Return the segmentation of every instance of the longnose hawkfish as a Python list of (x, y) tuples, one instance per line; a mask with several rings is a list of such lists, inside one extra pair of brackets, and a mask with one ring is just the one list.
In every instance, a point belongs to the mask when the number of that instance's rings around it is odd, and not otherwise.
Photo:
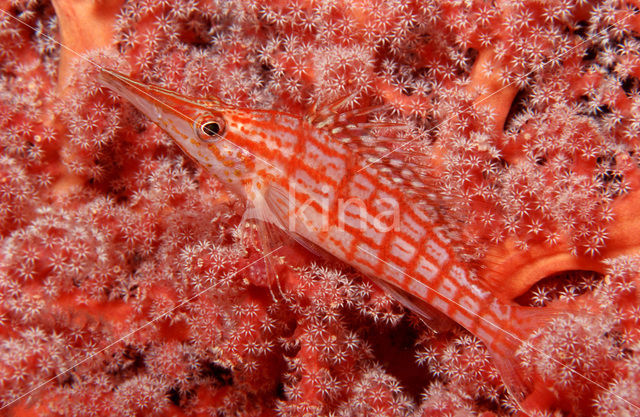
[[(170, 136), (183, 151), (247, 202), (249, 208), (263, 220), (275, 224), (296, 239), (311, 243), (372, 278), (398, 299), (419, 313), (430, 315), (429, 308), (439, 310), (479, 338), (486, 346), (507, 387), (517, 397), (526, 392), (525, 377), (516, 360), (516, 350), (532, 331), (549, 319), (550, 313), (540, 309), (524, 307), (502, 300), (479, 280), (474, 278), (472, 271), (454, 251), (454, 244), (443, 231), (434, 214), (392, 177), (392, 173), (368, 161), (356, 147), (336, 138), (336, 133), (354, 127), (362, 128), (364, 124), (350, 124), (350, 118), (367, 114), (370, 108), (337, 113), (335, 105), (313, 110), (309, 115), (301, 116), (277, 111), (242, 108), (229, 105), (216, 98), (205, 99), (180, 95), (167, 89), (138, 82), (117, 72), (102, 68), (99, 78), (101, 83), (129, 101)], [(395, 220), (389, 228), (389, 214), (395, 214)]]

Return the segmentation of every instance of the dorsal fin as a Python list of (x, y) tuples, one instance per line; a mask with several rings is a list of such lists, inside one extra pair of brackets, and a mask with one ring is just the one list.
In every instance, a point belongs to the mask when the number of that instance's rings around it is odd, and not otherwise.
[(407, 194), (422, 202), (432, 205), (440, 200), (433, 192), (435, 188), (433, 177), (424, 162), (427, 158), (416, 158), (414, 146), (419, 143), (414, 139), (410, 139), (404, 132), (409, 126), (406, 121), (392, 120), (386, 113), (392, 108), (387, 104), (378, 104), (349, 107), (360, 93), (354, 92), (320, 106), (314, 104), (305, 119), (317, 128), (327, 131), (333, 139), (339, 141), (351, 149), (361, 158), (361, 170), (371, 165), (382, 174), (381, 181), (388, 181), (389, 185), (403, 188)]
[(316, 101), (309, 110), (306, 116), (306, 120), (316, 126), (324, 121), (337, 114), (339, 109), (342, 108), (354, 100), (360, 93), (356, 91), (350, 94), (344, 95), (331, 102), (325, 103), (321, 105)]

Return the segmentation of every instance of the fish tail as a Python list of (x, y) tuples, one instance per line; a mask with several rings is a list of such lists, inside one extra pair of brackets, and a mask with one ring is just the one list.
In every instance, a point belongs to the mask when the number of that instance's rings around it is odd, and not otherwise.
[[(535, 380), (535, 376), (527, 373), (518, 358), (518, 351), (529, 341), (536, 331), (540, 331), (552, 320), (568, 312), (567, 307), (550, 307), (540, 308), (517, 306), (509, 306), (509, 318), (501, 326), (500, 332), (501, 336), (486, 344), (492, 358), (494, 365), (497, 369), (508, 391), (517, 401), (526, 416), (532, 411), (529, 404), (526, 408), (522, 401), (527, 395), (532, 393)], [(495, 327), (497, 325), (487, 324)]]

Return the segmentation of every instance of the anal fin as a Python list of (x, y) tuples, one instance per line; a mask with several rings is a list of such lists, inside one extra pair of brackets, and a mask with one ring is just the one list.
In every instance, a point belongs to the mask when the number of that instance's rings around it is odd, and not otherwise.
[(455, 324), (450, 318), (423, 300), (390, 283), (374, 277), (369, 277), (373, 282), (406, 308), (420, 317), (424, 321), (427, 326), (436, 331), (442, 332), (450, 330)]

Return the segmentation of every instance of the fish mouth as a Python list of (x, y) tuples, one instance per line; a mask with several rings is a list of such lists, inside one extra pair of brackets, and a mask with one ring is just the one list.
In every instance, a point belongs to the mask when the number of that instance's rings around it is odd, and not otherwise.
[[(172, 139), (175, 144), (190, 158), (198, 164), (205, 164), (209, 162), (199, 160), (204, 144), (199, 142), (194, 133), (199, 115), (204, 111), (210, 113), (211, 105), (218, 102), (214, 100), (204, 100), (178, 94), (162, 87), (142, 83), (120, 73), (102, 67), (98, 75), (98, 81), (104, 86), (112, 90), (121, 98), (129, 102)], [(212, 152), (216, 152), (216, 148), (212, 146), (208, 148)]]
[(98, 77), (98, 81), (104, 86), (110, 89), (116, 93), (122, 98), (128, 101), (135, 107), (155, 123), (161, 125), (162, 120), (164, 115), (168, 113), (173, 115), (188, 122), (192, 122), (190, 117), (184, 112), (180, 110), (188, 101), (172, 92), (161, 87), (144, 84), (125, 75), (109, 69), (101, 68)]
[(121, 98), (129, 102), (169, 136), (173, 138), (173, 142), (186, 154), (197, 161), (193, 154), (194, 150), (189, 145), (193, 140), (191, 132), (195, 117), (191, 117), (193, 105), (192, 99), (188, 97), (179, 95), (164, 88), (139, 82), (121, 73), (105, 68), (101, 68), (97, 78), (100, 83), (114, 92)]

